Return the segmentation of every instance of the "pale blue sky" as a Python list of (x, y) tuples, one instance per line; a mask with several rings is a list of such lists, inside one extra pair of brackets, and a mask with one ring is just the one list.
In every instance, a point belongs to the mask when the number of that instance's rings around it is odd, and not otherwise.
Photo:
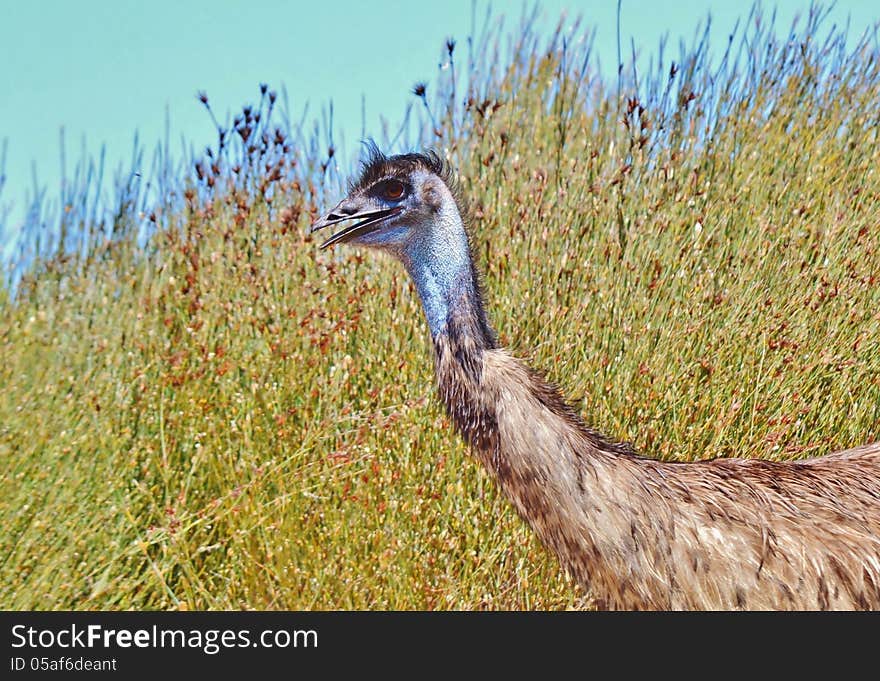
[[(361, 135), (361, 95), (366, 96), (368, 134), (378, 134), (380, 113), (393, 121), (401, 119), (413, 82), (434, 78), (445, 38), (456, 37), (462, 59), (471, 24), (472, 0), (341, 2), (296, 2), (277, 0), (75, 0), (0, 0), (0, 141), (7, 139), (6, 186), (0, 197), (0, 205), (13, 205), (8, 231), (17, 229), (31, 184), (31, 166), (35, 163), (38, 178), (55, 198), (59, 181), (59, 129), (65, 127), (69, 164), (78, 158), (83, 138), (89, 151), (96, 154), (105, 143), (111, 168), (129, 156), (135, 129), (149, 151), (163, 137), (167, 107), (175, 146), (182, 135), (198, 148), (213, 140), (213, 126), (195, 98), (196, 91), (206, 90), (220, 116), (256, 98), (258, 84), (286, 85), (295, 116), (308, 101), (315, 115), (332, 99), (349, 151)], [(690, 38), (698, 21), (711, 12), (718, 46), (739, 16), (748, 12), (748, 3), (712, 1), (623, 0), (622, 40), (627, 47), (631, 36), (644, 52), (654, 49), (662, 33)], [(616, 62), (616, 1), (599, 2), (548, 0), (540, 4), (547, 25), (553, 25), (564, 9), (598, 28), (596, 50), (609, 74)], [(866, 0), (838, 1), (831, 20), (843, 23), (850, 15), (852, 36), (880, 19), (880, 2)], [(794, 14), (809, 8), (805, 0), (779, 0), (779, 26), (787, 28)], [(492, 12), (509, 16), (507, 26), (513, 26), (522, 13), (522, 2), (495, 2)], [(485, 13), (485, 0), (479, 0), (477, 15)]]

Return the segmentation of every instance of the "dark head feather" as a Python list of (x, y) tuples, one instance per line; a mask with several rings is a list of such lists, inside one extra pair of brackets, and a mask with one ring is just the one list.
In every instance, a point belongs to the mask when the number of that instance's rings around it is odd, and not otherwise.
[(428, 150), (422, 153), (411, 153), (388, 156), (381, 152), (375, 142), (370, 142), (366, 145), (366, 156), (361, 165), (361, 174), (350, 182), (349, 192), (361, 191), (381, 180), (389, 178), (395, 178), (404, 180), (413, 172), (420, 169), (430, 172), (438, 176), (451, 190), (456, 201), (460, 205), (455, 176), (450, 166), (434, 150)]

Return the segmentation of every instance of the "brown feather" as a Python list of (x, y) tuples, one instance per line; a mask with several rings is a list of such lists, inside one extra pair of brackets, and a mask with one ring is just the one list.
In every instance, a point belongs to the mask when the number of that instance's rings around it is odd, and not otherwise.
[(440, 394), (454, 423), (532, 529), (603, 609), (862, 609), (880, 607), (880, 442), (819, 458), (792, 462), (740, 459), (719, 459), (688, 463), (659, 461), (635, 455), (628, 446), (610, 442), (587, 426), (548, 382), (500, 349), (480, 349), (463, 334), (436, 339), (436, 368)]

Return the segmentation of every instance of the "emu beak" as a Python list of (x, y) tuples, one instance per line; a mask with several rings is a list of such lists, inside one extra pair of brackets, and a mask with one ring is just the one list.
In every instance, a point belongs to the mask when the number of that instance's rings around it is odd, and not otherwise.
[(344, 201), (330, 212), (312, 224), (310, 231), (312, 233), (329, 226), (356, 219), (357, 222), (333, 234), (320, 245), (321, 250), (337, 243), (343, 243), (373, 231), (378, 228), (379, 224), (387, 218), (400, 212), (402, 208), (398, 207), (376, 210), (363, 210), (349, 213), (345, 212)]

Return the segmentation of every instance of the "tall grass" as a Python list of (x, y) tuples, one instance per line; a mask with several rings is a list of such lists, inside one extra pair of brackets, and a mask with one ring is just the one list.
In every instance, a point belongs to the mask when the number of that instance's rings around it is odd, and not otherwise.
[[(429, 344), (418, 301), (397, 264), (353, 250), (319, 254), (307, 224), (341, 192), (336, 150), (274, 112), (276, 94), (266, 88), (230, 125), (218, 122), (218, 142), (182, 170), (169, 165), (161, 192), (120, 182), (114, 214), (103, 220), (88, 207), (88, 181), (63, 204), (65, 232), (39, 244), (40, 226), (26, 245), (32, 255), (16, 283), (0, 288), (0, 556), (0, 601), (6, 608), (569, 608), (590, 604), (521, 522), (467, 453), (435, 402)], [(506, 34), (489, 22), (466, 60), (452, 42), (442, 47), (449, 67), (414, 95), (422, 144), (435, 146), (457, 166), (496, 327), (503, 342), (550, 374), (595, 426), (653, 456), (685, 460), (716, 456), (797, 458), (880, 439), (880, 81), (876, 38), (870, 34), (852, 48), (814, 12), (782, 40), (756, 11), (726, 46), (710, 46), (702, 33), (672, 61), (656, 52), (648, 69), (624, 68), (620, 87), (597, 76), (589, 32), (578, 26), (542, 37), (531, 16)]]

